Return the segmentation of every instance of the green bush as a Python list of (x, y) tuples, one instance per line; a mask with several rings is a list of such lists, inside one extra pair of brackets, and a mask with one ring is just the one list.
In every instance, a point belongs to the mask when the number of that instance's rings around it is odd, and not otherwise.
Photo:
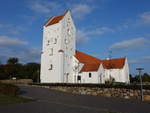
[(113, 85), (115, 83), (115, 79), (112, 77), (109, 78), (111, 79), (106, 80), (105, 83), (107, 85)]
[(6, 84), (0, 83), (0, 94), (2, 94), (10, 96), (16, 96), (17, 95), (19, 91), (19, 87), (16, 86), (11, 84)]

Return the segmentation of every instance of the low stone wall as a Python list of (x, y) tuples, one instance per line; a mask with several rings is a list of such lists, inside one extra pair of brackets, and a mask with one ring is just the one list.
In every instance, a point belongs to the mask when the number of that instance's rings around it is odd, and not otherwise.
[[(57, 86), (39, 86), (37, 87), (42, 87), (49, 88), (55, 90), (63, 91), (64, 92), (76, 94), (89, 95), (97, 96), (112, 97), (122, 98), (129, 99), (140, 99), (140, 95), (141, 96), (140, 90), (127, 89), (119, 88), (97, 88), (81, 87), (73, 87)], [(146, 90), (144, 89), (143, 91), (145, 96), (145, 100), (150, 100), (150, 90)]]
[(15, 80), (0, 80), (1, 83), (5, 83), (14, 84), (26, 84), (33, 83), (32, 79), (19, 79)]

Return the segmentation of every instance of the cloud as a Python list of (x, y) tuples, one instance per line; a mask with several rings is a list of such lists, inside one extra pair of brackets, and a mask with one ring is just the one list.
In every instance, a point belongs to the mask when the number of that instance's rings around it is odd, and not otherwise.
[(84, 43), (88, 41), (89, 40), (88, 35), (87, 33), (81, 30), (77, 30), (77, 35), (76, 40), (77, 44)]
[(62, 7), (59, 3), (52, 1), (54, 2), (50, 1), (48, 1), (44, 0), (46, 1), (39, 0), (35, 0), (30, 2), (28, 7), (32, 10), (38, 13), (42, 13), (46, 14), (51, 13), (54, 11), (57, 11), (61, 9)]
[(142, 58), (141, 61), (143, 61), (145, 63), (150, 63), (150, 56), (146, 56)]
[(19, 26), (11, 24), (0, 24), (0, 34), (4, 34), (2, 35), (6, 34), (10, 34), (14, 35), (19, 34), (25, 30), (25, 27), (21, 26)]
[(146, 56), (136, 59), (129, 60), (129, 63), (132, 64), (145, 63), (143, 64), (148, 63), (149, 65), (150, 61), (150, 56)]
[(40, 60), (40, 50), (38, 49), (34, 49), (33, 47), (29, 47), (29, 43), (26, 41), (21, 40), (18, 38), (14, 38), (6, 36), (0, 36), (0, 52), (1, 50), (0, 58), (0, 62), (4, 62), (10, 57), (16, 57), (20, 59), (22, 63), (23, 62), (30, 62), (34, 61), (39, 62)]
[[(3, 51), (1, 51), (0, 58), (0, 62), (4, 63), (5, 62), (11, 57), (16, 57), (20, 59), (18, 60), (22, 63), (33, 62), (40, 62), (40, 50), (32, 48), (23, 48), (19, 49), (11, 48), (6, 48), (4, 49), (3, 47)], [(0, 49), (1, 50), (1, 46)]]
[(145, 12), (140, 15), (141, 22), (144, 24), (149, 24), (150, 26), (150, 11), (146, 12)]
[(101, 35), (107, 33), (114, 32), (114, 30), (110, 28), (106, 27), (99, 27), (101, 28), (97, 28), (93, 30), (90, 30), (86, 33), (89, 35)]
[(77, 2), (75, 3), (71, 1), (66, 2), (65, 1), (63, 5), (61, 2), (60, 2), (44, 0), (45, 1), (41, 0), (31, 0), (28, 4), (28, 8), (29, 8), (33, 11), (37, 13), (43, 14), (56, 15), (61, 13), (59, 12), (63, 12), (68, 9), (71, 9), (71, 11), (73, 15), (76, 19), (82, 19), (87, 15), (93, 10), (93, 5), (87, 3), (90, 3), (87, 1), (83, 1), (85, 2), (79, 1), (77, 4)]
[(137, 15), (136, 18), (132, 19), (130, 18), (126, 19), (124, 23), (120, 24), (115, 28), (118, 32), (122, 31), (126, 29), (136, 29), (142, 27), (144, 25), (145, 26), (146, 25), (150, 25), (150, 11), (146, 11), (148, 12), (144, 12), (142, 13)]
[[(41, 51), (37, 49), (33, 48), (28, 48), (30, 49), (25, 49), (21, 52), (18, 52), (21, 54), (18, 56), (22, 62), (40, 62), (40, 55)], [(28, 53), (28, 54), (27, 55), (27, 53)]]
[(83, 4), (75, 4), (74, 6), (73, 4), (71, 10), (74, 17), (78, 19), (82, 19), (84, 17), (92, 11), (93, 7), (89, 6), (91, 5)]
[(85, 19), (86, 16), (91, 13), (96, 6), (93, 0), (81, 0), (75, 1), (69, 0), (66, 2), (63, 1), (63, 4), (61, 1), (51, 0), (27, 0), (27, 5), (26, 7), (30, 10), (32, 11), (32, 15), (23, 15), (23, 18), (25, 18), (29, 24), (30, 25), (34, 23), (32, 22), (34, 22), (39, 19), (39, 18), (44, 20), (45, 21), (52, 16), (54, 16), (62, 14), (67, 10), (71, 10), (72, 15), (75, 20), (76, 18), (76, 23), (79, 20)]
[(2, 26), (4, 25), (0, 24), (0, 28), (4, 27)]
[(106, 33), (110, 33), (114, 32), (114, 30), (110, 28), (106, 27), (100, 27), (95, 29), (91, 29), (81, 30), (82, 29), (77, 30), (77, 34), (76, 41), (78, 44), (87, 42), (89, 40), (91, 39), (89, 38), (97, 35), (102, 35)]
[(22, 18), (25, 20), (27, 25), (33, 25), (36, 20), (37, 22), (37, 20), (39, 16), (40, 15), (22, 15)]
[(149, 40), (145, 38), (134, 38), (136, 39), (127, 40), (120, 42), (115, 43), (112, 45), (110, 47), (111, 50), (122, 50), (120, 51), (132, 50), (141, 49), (146, 47), (149, 46), (150, 42), (150, 40)]
[(5, 47), (16, 46), (21, 46), (29, 44), (28, 43), (28, 42), (21, 40), (17, 39), (19, 38), (15, 38), (4, 36), (0, 36), (0, 47), (4, 47), (5, 45)]
[(31, 9), (37, 12), (44, 13), (50, 13), (52, 11), (47, 7), (43, 5), (45, 4), (41, 4), (37, 2), (35, 2), (31, 5)]

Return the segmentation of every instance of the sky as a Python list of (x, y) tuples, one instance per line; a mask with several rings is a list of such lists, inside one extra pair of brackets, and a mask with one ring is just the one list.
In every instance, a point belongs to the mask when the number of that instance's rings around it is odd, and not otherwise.
[(19, 57), (20, 62), (24, 63), (31, 62), (40, 62), (40, 56), (42, 48), (42, 40), (43, 26), (46, 21), (52, 16), (61, 15), (67, 10), (71, 10), (72, 15), (77, 31), (76, 43), (76, 48), (81, 51), (102, 59), (107, 59), (110, 53), (112, 58), (127, 57), (129, 63), (130, 69), (131, 74), (137, 74), (136, 68), (140, 67), (144, 68), (144, 72), (150, 73), (150, 16), (150, 0), (0, 0), (0, 62), (4, 64), (9, 57)]

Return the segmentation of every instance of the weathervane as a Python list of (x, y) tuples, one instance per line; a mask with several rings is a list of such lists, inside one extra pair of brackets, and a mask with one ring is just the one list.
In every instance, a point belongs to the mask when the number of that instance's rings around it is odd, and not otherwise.
[(112, 57), (112, 50), (108, 50), (108, 58), (111, 59)]

